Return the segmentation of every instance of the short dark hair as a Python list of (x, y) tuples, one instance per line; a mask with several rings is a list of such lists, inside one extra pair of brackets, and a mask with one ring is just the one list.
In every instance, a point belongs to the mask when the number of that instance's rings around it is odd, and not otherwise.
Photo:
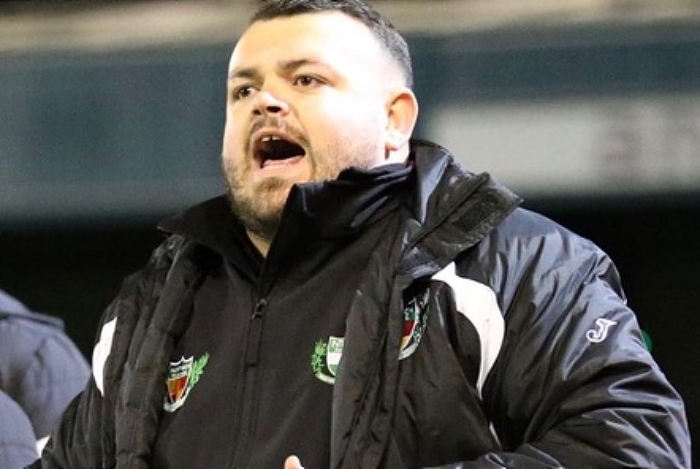
[(328, 11), (339, 11), (362, 22), (370, 29), (397, 64), (401, 70), (408, 87), (413, 87), (413, 75), (411, 58), (407, 42), (394, 25), (364, 0), (266, 0), (252, 17), (250, 23), (274, 19), (280, 17), (293, 16), (301, 14)]

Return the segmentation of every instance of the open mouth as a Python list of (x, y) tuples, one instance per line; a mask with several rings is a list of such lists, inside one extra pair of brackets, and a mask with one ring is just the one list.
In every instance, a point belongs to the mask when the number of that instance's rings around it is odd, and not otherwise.
[(305, 156), (305, 150), (301, 146), (294, 142), (279, 136), (270, 135), (266, 135), (256, 141), (254, 147), (254, 155), (261, 168), (275, 165), (279, 165), (291, 163), (297, 159)]

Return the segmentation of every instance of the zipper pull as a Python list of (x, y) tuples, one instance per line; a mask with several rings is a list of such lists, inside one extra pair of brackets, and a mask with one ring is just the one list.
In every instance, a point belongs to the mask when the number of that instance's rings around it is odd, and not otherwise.
[(260, 299), (257, 303), (252, 314), (248, 332), (247, 343), (245, 358), (245, 366), (255, 366), (258, 361), (263, 326), (264, 314), (267, 304), (266, 299)]

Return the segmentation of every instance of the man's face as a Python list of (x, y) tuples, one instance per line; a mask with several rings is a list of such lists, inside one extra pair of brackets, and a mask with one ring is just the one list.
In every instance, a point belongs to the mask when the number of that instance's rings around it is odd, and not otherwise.
[(401, 78), (368, 28), (359, 21), (337, 12), (322, 12), (256, 22), (244, 33), (233, 52), (229, 68), (226, 123), (223, 140), (223, 166), (234, 208), (249, 230), (269, 238), (273, 234), (291, 186), (296, 183), (335, 179), (342, 169), (352, 166), (368, 168), (385, 163), (388, 152), (386, 139), (387, 109), (392, 87)]

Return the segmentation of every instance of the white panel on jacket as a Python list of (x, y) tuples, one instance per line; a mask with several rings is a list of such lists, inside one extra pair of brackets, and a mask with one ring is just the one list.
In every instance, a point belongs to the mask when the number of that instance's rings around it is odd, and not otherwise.
[(38, 458), (40, 456), (42, 452), (44, 447), (48, 441), (50, 436), (46, 436), (36, 441), (36, 446), (37, 454)]
[(446, 283), (453, 290), (457, 310), (471, 322), (479, 335), (481, 352), (479, 374), (477, 381), (477, 389), (481, 397), (483, 385), (501, 349), (504, 338), (505, 324), (503, 315), (497, 303), (495, 294), (492, 289), (487, 286), (472, 280), (460, 277), (456, 273), (455, 263), (451, 263), (442, 270), (433, 276), (433, 279)]
[(103, 325), (98, 343), (94, 346), (92, 357), (92, 370), (94, 379), (97, 387), (104, 397), (104, 366), (112, 348), (112, 344), (117, 322), (117, 318), (116, 317)]

